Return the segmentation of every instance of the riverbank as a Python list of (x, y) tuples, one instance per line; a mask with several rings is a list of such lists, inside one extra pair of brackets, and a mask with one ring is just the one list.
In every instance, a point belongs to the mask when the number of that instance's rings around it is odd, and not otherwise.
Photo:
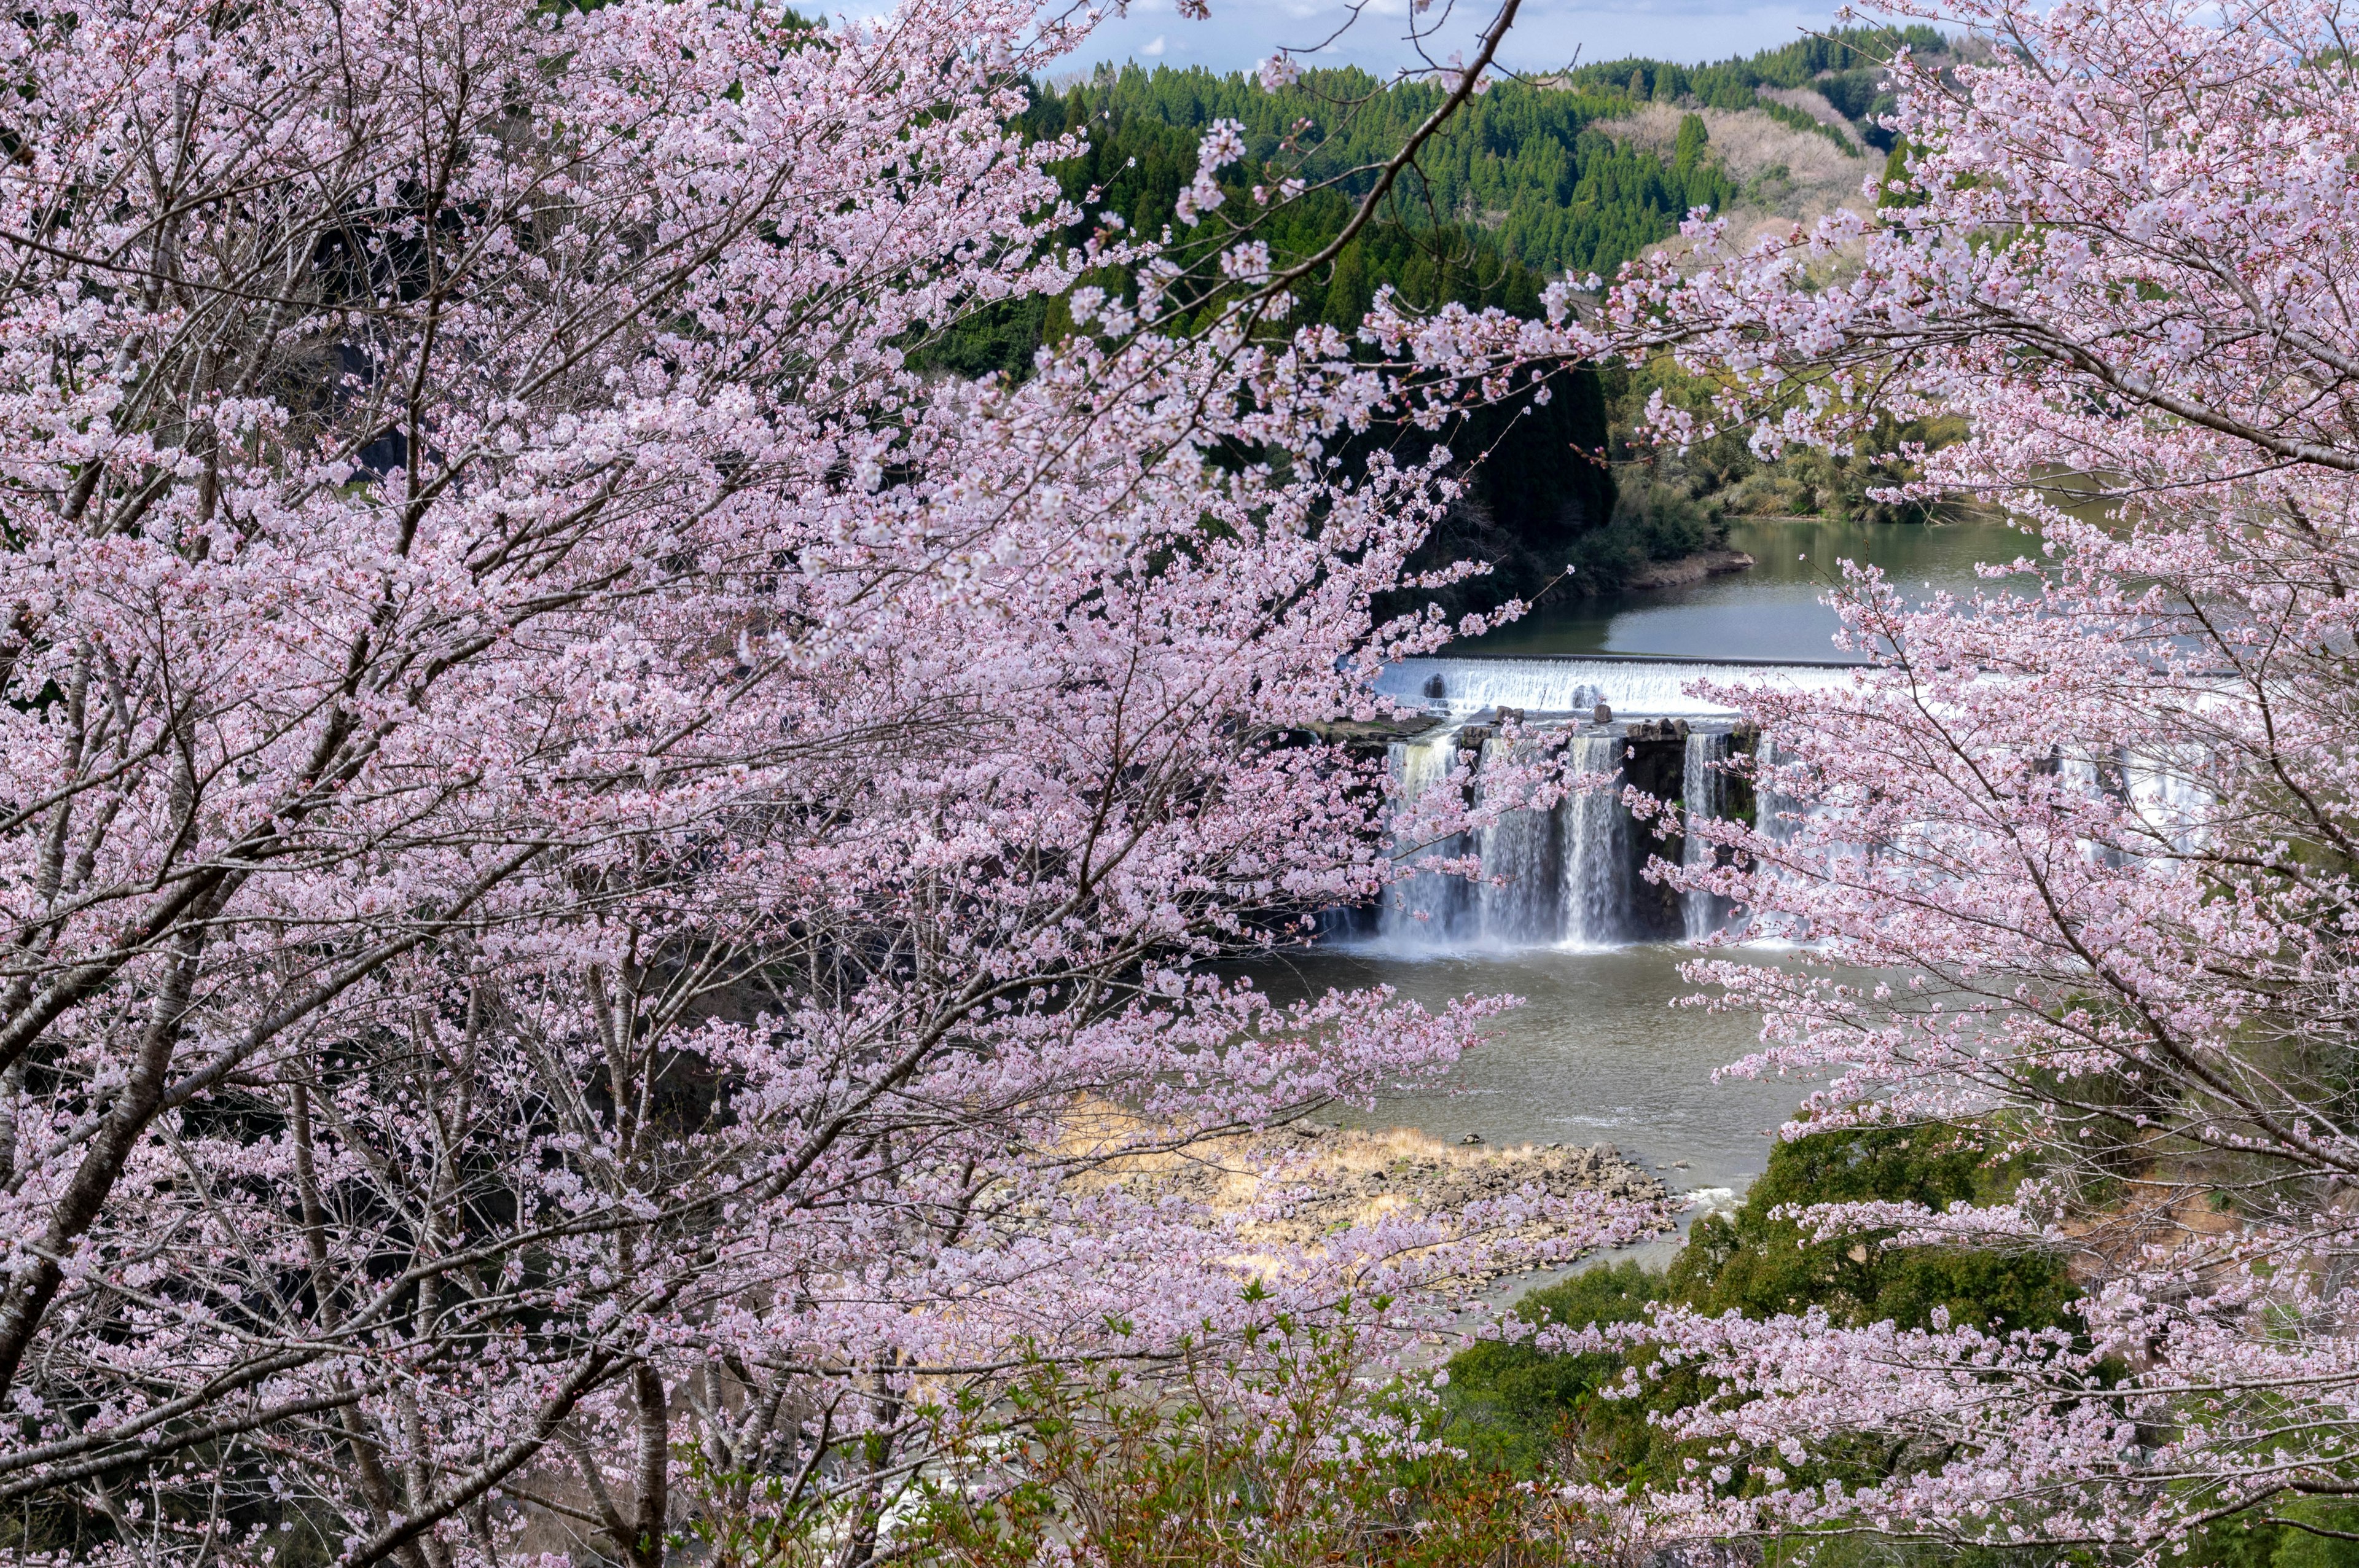
[[(1673, 1195), (1664, 1181), (1611, 1144), (1524, 1143), (1496, 1147), (1471, 1138), (1452, 1144), (1405, 1126), (1372, 1130), (1305, 1122), (1277, 1131), (1205, 1140), (1180, 1151), (1125, 1159), (1111, 1175), (1127, 1190), (1142, 1195), (1178, 1197), (1220, 1214), (1237, 1214), (1284, 1197), (1284, 1207), (1246, 1226), (1247, 1234), (1277, 1246), (1306, 1246), (1345, 1227), (1397, 1214), (1446, 1214), (1529, 1188), (1559, 1199), (1591, 1194), (1636, 1203), (1669, 1203)], [(1557, 1240), (1573, 1233), (1560, 1222), (1543, 1219), (1523, 1228), (1518, 1238), (1532, 1241)], [(1508, 1275), (1496, 1272), (1470, 1282), (1479, 1285)]]
[(1709, 579), (1749, 570), (1757, 564), (1753, 555), (1737, 549), (1715, 549), (1698, 552), (1666, 561), (1650, 562), (1631, 575), (1623, 585), (1625, 592), (1691, 587)]

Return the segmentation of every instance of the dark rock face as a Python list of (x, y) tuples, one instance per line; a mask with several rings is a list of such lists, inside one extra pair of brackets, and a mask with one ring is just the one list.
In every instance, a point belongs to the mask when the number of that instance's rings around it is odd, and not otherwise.
[(1406, 423), (1380, 427), (1345, 445), (1340, 453), (1348, 468), (1381, 447), (1404, 467), (1421, 462), (1440, 444), (1460, 460), (1454, 470), (1467, 488), (1408, 564), (1410, 571), (1426, 571), (1463, 558), (1487, 562), (1492, 571), (1442, 589), (1390, 594), (1376, 607), (1381, 617), (1438, 602), (1449, 615), (1495, 609), (1513, 597), (1531, 600), (1560, 580), (1582, 537), (1608, 526), (1614, 514), (1615, 485), (1604, 458), (1609, 432), (1603, 392), (1594, 371), (1582, 367), (1558, 372), (1548, 379), (1549, 402), (1534, 404), (1526, 389), (1508, 400), (1465, 412), (1432, 433)]
[[(1756, 795), (1752, 780), (1741, 770), (1732, 770), (1723, 775), (1722, 786), (1722, 816), (1730, 820), (1740, 821), (1750, 827), (1757, 826)], [(1730, 759), (1751, 759), (1757, 755), (1760, 740), (1759, 729), (1748, 723), (1739, 723), (1731, 733), (1729, 746)]]
[[(1684, 935), (1685, 925), (1680, 896), (1673, 888), (1645, 880), (1642, 871), (1654, 857), (1678, 861), (1684, 841), (1675, 830), (1669, 838), (1658, 838), (1649, 823), (1634, 821), (1630, 837), (1632, 864), (1629, 883), (1632, 897), (1628, 918), (1631, 936), (1639, 940), (1668, 940)], [(1637, 725), (1625, 743), (1624, 782), (1658, 799), (1676, 806), (1683, 798), (1686, 738), (1669, 725)]]

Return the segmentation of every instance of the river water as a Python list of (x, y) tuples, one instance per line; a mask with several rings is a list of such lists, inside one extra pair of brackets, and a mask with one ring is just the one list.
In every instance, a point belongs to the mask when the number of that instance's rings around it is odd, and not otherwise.
[[(1679, 942), (1524, 944), (1371, 937), (1340, 940), (1263, 972), (1261, 982), (1283, 997), (1381, 982), (1431, 1006), (1465, 995), (1511, 994), (1524, 999), (1460, 1065), (1442, 1089), (1397, 1095), (1345, 1119), (1370, 1126), (1409, 1125), (1452, 1142), (1471, 1133), (1491, 1143), (1611, 1143), (1655, 1169), (1675, 1191), (1691, 1194), (1699, 1211), (1729, 1204), (1764, 1167), (1772, 1134), (1809, 1089), (1795, 1081), (1714, 1080), (1715, 1070), (1746, 1054), (1756, 1036), (1756, 1020), (1680, 1004), (1697, 991), (1679, 972), (1694, 950)], [(1491, 655), (1605, 654), (1743, 661), (1834, 659), (1835, 614), (1819, 601), (1844, 557), (1876, 565), (1913, 597), (1937, 589), (1972, 592), (1978, 561), (2010, 561), (2027, 552), (2026, 536), (1996, 524), (1850, 525), (1812, 522), (1748, 522), (1733, 527), (1731, 545), (1756, 557), (1756, 568), (1686, 588), (1585, 600), (1538, 615), (1456, 652)], [(1738, 947), (1734, 955), (1775, 963), (1775, 953)]]
[(1974, 568), (1979, 562), (2006, 562), (2038, 552), (2036, 538), (1992, 522), (1935, 525), (1843, 524), (1812, 520), (1744, 520), (1731, 524), (1729, 547), (1753, 556), (1756, 567), (1683, 589), (1610, 595), (1554, 605), (1462, 648), (1492, 654), (1614, 654), (1697, 657), (1730, 660), (1825, 660), (1844, 657), (1832, 643), (1838, 619), (1821, 600), (1848, 559), (1881, 568), (1894, 584), (1915, 599), (1939, 589), (1962, 595), (1979, 586)]

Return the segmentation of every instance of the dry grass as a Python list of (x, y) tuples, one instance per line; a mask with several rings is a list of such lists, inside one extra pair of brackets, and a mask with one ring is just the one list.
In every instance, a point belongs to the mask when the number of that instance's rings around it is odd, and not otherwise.
[(1758, 89), (1760, 95), (1802, 112), (1820, 123), (1832, 126), (1856, 145), (1858, 139), (1854, 129), (1822, 93), (1813, 89), (1765, 87)]
[[(1594, 1191), (1643, 1202), (1669, 1196), (1658, 1179), (1610, 1147), (1448, 1145), (1414, 1129), (1358, 1130), (1303, 1124), (1287, 1130), (1198, 1140), (1180, 1148), (1115, 1155), (1095, 1165), (1082, 1185), (1120, 1186), (1142, 1196), (1176, 1196), (1218, 1214), (1239, 1214), (1264, 1205), (1285, 1205), (1249, 1223), (1246, 1233), (1285, 1246), (1314, 1245), (1323, 1237), (1396, 1214), (1447, 1214), (1528, 1187), (1560, 1198)], [(1102, 1108), (1093, 1108), (1066, 1152), (1082, 1157), (1135, 1141), (1143, 1129)], [(1534, 1239), (1554, 1230), (1545, 1224), (1527, 1229)]]
[[(1875, 156), (1846, 156), (1823, 136), (1782, 125), (1761, 111), (1683, 110), (1672, 105), (1649, 103), (1625, 118), (1601, 124), (1602, 131), (1667, 158), (1672, 154), (1679, 124), (1686, 113), (1698, 113), (1706, 124), (1710, 150), (1744, 190), (1730, 212), (1732, 238), (1740, 244), (1813, 221), (1841, 207), (1869, 211), (1861, 184), (1882, 169), (1882, 159)], [(1799, 91), (1778, 95), (1814, 114), (1840, 120), (1823, 98), (1814, 92)], [(1661, 248), (1674, 255), (1684, 253), (1685, 242), (1673, 238)]]

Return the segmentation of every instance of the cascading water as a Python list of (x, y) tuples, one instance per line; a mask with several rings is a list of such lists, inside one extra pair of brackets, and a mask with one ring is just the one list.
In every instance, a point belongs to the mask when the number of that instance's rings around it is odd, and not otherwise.
[(1735, 665), (1697, 661), (1597, 658), (1519, 659), (1427, 657), (1403, 660), (1386, 668), (1375, 683), (1378, 694), (1462, 718), (1504, 705), (1533, 713), (1586, 714), (1601, 702), (1618, 712), (1669, 718), (1726, 719), (1734, 709), (1688, 692), (1698, 684), (1818, 690), (1850, 681), (1851, 666), (1828, 665)]
[[(1463, 939), (1473, 903), (1473, 885), (1462, 877), (1428, 870), (1397, 882), (1388, 892), (1378, 924), (1379, 935), (1397, 943), (1448, 943)], [(1388, 762), (1397, 804), (1408, 806), (1429, 788), (1445, 783), (1457, 760), (1458, 736), (1454, 728), (1389, 744)], [(1398, 850), (1414, 851), (1410, 864), (1461, 858), (1470, 851), (1460, 835), (1429, 846), (1398, 845)]]
[(1756, 746), (1756, 829), (1779, 845), (1791, 843), (1797, 831), (1798, 802), (1768, 784), (1781, 760), (1776, 740), (1765, 734)]
[[(1705, 818), (1723, 815), (1732, 799), (1723, 773), (1733, 752), (1725, 708), (1684, 694), (1696, 682), (1769, 680), (1817, 686), (1852, 678), (1843, 667), (1717, 665), (1670, 661), (1462, 659), (1407, 660), (1386, 670), (1377, 689), (1443, 720), (1424, 733), (1389, 744), (1396, 809), (1404, 810), (1433, 786), (1482, 790), (1484, 773), (1560, 747), (1571, 772), (1612, 782), (1570, 795), (1551, 811), (1509, 811), (1489, 827), (1437, 842), (1396, 845), (1413, 871), (1394, 885), (1372, 923), (1380, 944), (1408, 949), (1608, 947), (1641, 942), (1701, 939), (1727, 925), (1728, 901), (1703, 892), (1675, 892), (1647, 880), (1644, 870), (1654, 854), (1701, 865), (1711, 847), (1690, 836), (1676, 848), (1636, 823), (1620, 797), (1625, 784)], [(1513, 741), (1484, 734), (1472, 781), (1449, 782), (1473, 736), (1466, 728), (1505, 709), (1522, 716), (1527, 730)], [(1775, 815), (1793, 806), (1765, 791), (1758, 804), (1763, 828), (1782, 839), (1793, 829)], [(1481, 877), (1416, 869), (1420, 863), (1480, 859)]]
[[(1477, 891), (1478, 935), (1486, 943), (1516, 946), (1551, 943), (1560, 939), (1565, 920), (1555, 892), (1560, 882), (1561, 853), (1556, 812), (1521, 810), (1507, 813), (1478, 836), (1485, 879)], [(1495, 739), (1485, 744), (1483, 759), (1485, 768), (1511, 759), (1520, 761), (1541, 748), (1531, 741), (1510, 742)]]
[[(1442, 719), (1434, 730), (1391, 746), (1398, 799), (1412, 799), (1455, 767), (1461, 728), (1504, 711), (1523, 717), (1524, 739), (1484, 741), (1482, 762), (1508, 757), (1500, 748), (1563, 748), (1576, 772), (1611, 774), (1701, 819), (1729, 810), (1730, 708), (1690, 692), (1691, 686), (1825, 690), (1856, 679), (1856, 668), (1837, 665), (1739, 665), (1635, 658), (1409, 658), (1377, 676), (1375, 692)], [(1587, 790), (1546, 811), (1512, 811), (1485, 830), (1415, 849), (1418, 859), (1482, 860), (1482, 878), (1422, 871), (1396, 885), (1372, 925), (1388, 943), (1521, 948), (1563, 942), (1591, 949), (1636, 941), (1696, 941), (1730, 925), (1728, 901), (1694, 891), (1673, 893), (1643, 879), (1649, 853), (1671, 851), (1632, 823), (1615, 790)], [(2198, 848), (2215, 804), (2201, 749), (2165, 747), (2150, 752), (2059, 753), (2047, 767), (2072, 790), (2110, 796), (2133, 816), (2133, 837), (2181, 854)], [(1772, 844), (1792, 844), (1815, 807), (1763, 782), (1753, 789), (1753, 823)], [(2082, 851), (2109, 866), (2156, 855), (2089, 843)], [(1778, 765), (1778, 744), (1764, 735), (1753, 750), (1764, 781)], [(1869, 844), (1816, 844), (1814, 853), (1868, 860)], [(1683, 865), (1701, 864), (1712, 847), (1690, 834), (1679, 849)], [(1801, 942), (1808, 932), (1792, 928), (1776, 935)]]
[(2124, 759), (2125, 787), (2131, 806), (2151, 835), (2182, 855), (2193, 852), (2206, 837), (2206, 825), (2217, 799), (2205, 776), (2203, 754), (2199, 748), (2186, 747), (2147, 754), (2135, 754)]
[[(1628, 940), (1633, 866), (1630, 816), (1620, 801), (1618, 786), (1584, 790), (1569, 796), (1556, 811), (1562, 841), (1562, 930), (1565, 940), (1585, 946), (1611, 946)], [(1619, 774), (1623, 742), (1619, 735), (1577, 735), (1567, 745), (1569, 765), (1580, 774)]]
[[(1725, 733), (1697, 730), (1690, 732), (1685, 743), (1682, 770), (1682, 808), (1686, 820), (1712, 819), (1721, 816), (1723, 793), (1723, 767), (1728, 755), (1730, 737)], [(1690, 941), (1701, 940), (1725, 923), (1727, 900), (1706, 891), (1690, 888), (1681, 892), (1681, 910), (1685, 935)], [(1691, 869), (1710, 863), (1713, 847), (1698, 834), (1688, 834), (1682, 848), (1682, 865)]]
[[(1711, 901), (1680, 900), (1645, 880), (1641, 871), (1650, 854), (1671, 851), (1637, 827), (1620, 795), (1633, 757), (1646, 758), (1649, 790), (1699, 808), (1700, 788), (1718, 799), (1718, 776), (1698, 770), (1692, 759), (1719, 760), (1727, 754), (1725, 731), (1677, 740), (1668, 733), (1634, 740), (1618, 727), (1586, 732), (1549, 731), (1513, 741), (1485, 740), (1473, 784), (1479, 792), (1483, 771), (1560, 747), (1571, 772), (1613, 781), (1570, 795), (1552, 809), (1509, 811), (1489, 827), (1437, 842), (1396, 844), (1409, 864), (1480, 857), (1482, 877), (1418, 870), (1394, 885), (1375, 918), (1375, 935), (1384, 944), (1407, 948), (1527, 948), (1564, 944), (1588, 948), (1699, 935), (1711, 929)], [(1430, 788), (1445, 787), (1459, 757), (1463, 731), (1451, 727), (1390, 744), (1388, 754), (1397, 809), (1404, 811)]]

